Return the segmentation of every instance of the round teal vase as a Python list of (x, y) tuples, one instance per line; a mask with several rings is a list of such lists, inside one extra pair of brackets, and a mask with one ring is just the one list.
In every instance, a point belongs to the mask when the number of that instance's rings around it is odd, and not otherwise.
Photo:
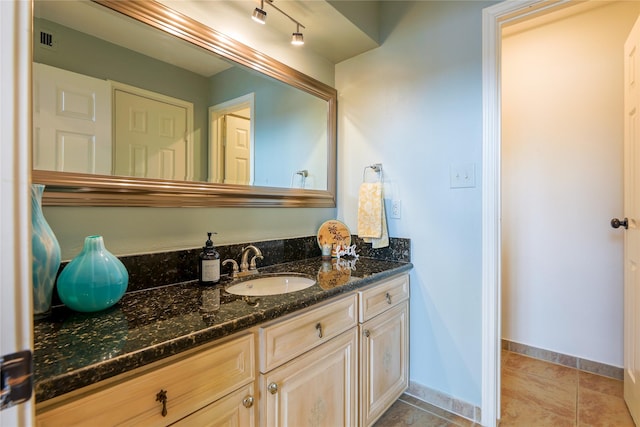
[(57, 285), (58, 294), (62, 302), (73, 310), (81, 312), (93, 312), (103, 310), (116, 304), (122, 297), (127, 289), (128, 281), (128, 273), (123, 263), (105, 248), (102, 236), (95, 235), (86, 237), (82, 251), (65, 267), (58, 278)]
[(61, 259), (61, 252), (60, 247), (55, 235), (43, 215), (41, 204), (43, 193), (45, 186), (40, 184), (32, 184), (31, 189), (31, 213), (32, 235), (31, 247), (32, 253), (32, 274), (33, 304), (34, 314), (37, 317), (46, 315), (50, 309), (51, 305), (53, 290)]

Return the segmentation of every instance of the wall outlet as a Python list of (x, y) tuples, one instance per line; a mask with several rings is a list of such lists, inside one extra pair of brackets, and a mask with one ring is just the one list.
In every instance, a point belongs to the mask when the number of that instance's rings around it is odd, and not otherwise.
[(470, 188), (475, 187), (475, 164), (471, 163), (464, 164), (452, 164), (450, 167), (450, 188)]
[(401, 217), (401, 201), (397, 199), (393, 199), (395, 200), (392, 200), (390, 217), (394, 219), (400, 219)]

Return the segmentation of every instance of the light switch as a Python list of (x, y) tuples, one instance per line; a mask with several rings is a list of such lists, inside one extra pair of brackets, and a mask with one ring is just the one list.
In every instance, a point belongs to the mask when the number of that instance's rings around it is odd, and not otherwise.
[(450, 188), (471, 188), (475, 187), (475, 163), (466, 163), (464, 164), (454, 164), (450, 165)]

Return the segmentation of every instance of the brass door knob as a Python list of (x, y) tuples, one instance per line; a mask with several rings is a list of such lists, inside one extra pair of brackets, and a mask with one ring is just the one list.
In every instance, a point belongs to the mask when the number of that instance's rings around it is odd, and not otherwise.
[(276, 394), (278, 391), (278, 385), (275, 383), (271, 383), (267, 386), (267, 390), (272, 394)]
[(247, 396), (243, 399), (242, 403), (245, 408), (249, 408), (253, 406), (254, 400), (253, 396), (249, 396), (251, 395)]

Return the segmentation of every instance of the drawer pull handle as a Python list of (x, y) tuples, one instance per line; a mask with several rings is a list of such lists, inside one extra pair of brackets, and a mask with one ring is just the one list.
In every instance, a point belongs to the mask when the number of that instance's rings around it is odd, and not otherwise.
[(278, 387), (276, 383), (270, 383), (267, 388), (270, 393), (272, 394), (276, 394), (278, 390)]
[(363, 335), (368, 338), (370, 335), (370, 331), (367, 329), (366, 328), (363, 332)]
[(317, 323), (315, 327), (318, 332), (318, 337), (320, 338), (324, 337), (323, 336), (322, 326), (321, 323)]
[(249, 408), (253, 406), (254, 400), (253, 396), (251, 396), (249, 395), (243, 399), (242, 403), (245, 408)]
[(167, 391), (162, 389), (157, 393), (156, 397), (156, 401), (161, 402), (162, 404), (162, 411), (161, 413), (164, 418), (167, 414), (167, 406), (166, 408), (167, 400)]
[(386, 300), (388, 304), (392, 304), (392, 301), (391, 296), (387, 291), (386, 296)]

